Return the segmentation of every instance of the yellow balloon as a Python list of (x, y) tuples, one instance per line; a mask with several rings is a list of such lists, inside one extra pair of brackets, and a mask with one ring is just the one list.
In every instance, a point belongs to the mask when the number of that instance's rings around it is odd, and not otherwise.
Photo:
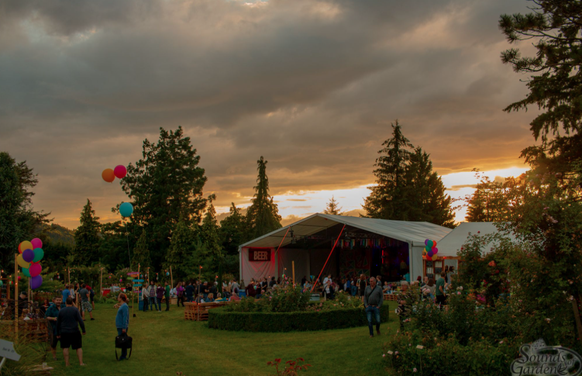
[(19, 256), (18, 254), (17, 261), (18, 265), (24, 268), (28, 269), (30, 267), (30, 263), (26, 262), (23, 258), (21, 253)]
[(24, 241), (22, 242), (21, 242), (18, 249), (20, 254), (21, 253), (25, 251), (23, 250), (29, 249), (33, 250), (35, 248), (31, 245), (33, 244), (29, 241)]

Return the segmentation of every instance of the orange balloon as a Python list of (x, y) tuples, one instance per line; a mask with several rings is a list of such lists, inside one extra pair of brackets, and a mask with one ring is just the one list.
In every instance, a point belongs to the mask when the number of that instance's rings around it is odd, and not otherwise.
[(113, 169), (108, 169), (110, 168), (103, 170), (102, 175), (103, 180), (110, 183), (114, 181), (115, 177), (115, 175)]

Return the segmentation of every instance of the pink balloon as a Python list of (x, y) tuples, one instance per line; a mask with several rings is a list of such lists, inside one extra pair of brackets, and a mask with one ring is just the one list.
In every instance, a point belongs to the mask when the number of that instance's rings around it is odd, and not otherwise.
[(39, 275), (41, 273), (42, 269), (40, 263), (34, 263), (36, 264), (31, 264), (29, 268), (29, 272), (31, 276), (31, 277), (35, 277)]
[(43, 243), (42, 243), (41, 239), (37, 238), (35, 238), (31, 240), (31, 244), (33, 245), (33, 249), (38, 248), (42, 248)]
[(126, 167), (122, 165), (119, 165), (114, 168), (114, 173), (117, 178), (121, 179), (125, 177), (127, 173)]
[(438, 248), (434, 247), (433, 250), (432, 248), (433, 254), (437, 254), (438, 252)]

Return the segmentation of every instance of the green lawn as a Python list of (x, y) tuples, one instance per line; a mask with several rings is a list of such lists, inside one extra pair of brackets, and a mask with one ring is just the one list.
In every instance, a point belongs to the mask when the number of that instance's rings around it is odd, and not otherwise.
[(71, 366), (65, 370), (62, 352), (58, 350), (58, 360), (47, 362), (56, 369), (54, 374), (93, 376), (104, 375), (175, 375), (179, 370), (184, 376), (203, 375), (271, 375), (276, 373), (266, 363), (277, 358), (288, 360), (303, 356), (312, 366), (307, 375), (386, 375), (381, 363), (382, 345), (387, 335), (395, 332), (397, 324), (392, 313), (390, 323), (382, 325), (382, 336), (369, 338), (367, 327), (314, 332), (268, 333), (229, 332), (209, 329), (205, 322), (184, 321), (183, 309), (172, 306), (169, 312), (137, 312), (137, 318), (131, 318), (129, 334), (133, 337), (134, 353), (129, 361), (116, 362), (114, 351), (114, 339), (117, 334), (114, 322), (116, 311), (111, 305), (99, 304), (94, 312), (95, 321), (86, 321), (87, 333), (83, 338), (84, 359), (86, 367), (79, 366), (76, 356), (71, 356)]

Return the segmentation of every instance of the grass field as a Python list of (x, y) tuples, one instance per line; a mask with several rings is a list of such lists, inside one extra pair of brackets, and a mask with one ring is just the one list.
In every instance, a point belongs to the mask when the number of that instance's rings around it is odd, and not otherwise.
[(79, 366), (76, 355), (71, 355), (71, 366), (65, 369), (62, 351), (58, 350), (58, 361), (47, 361), (55, 370), (54, 375), (110, 376), (115, 375), (173, 375), (182, 371), (184, 376), (205, 375), (275, 375), (275, 370), (266, 363), (280, 357), (284, 361), (302, 357), (312, 366), (306, 375), (368, 375), (386, 375), (381, 363), (382, 345), (387, 336), (396, 331), (397, 324), (392, 313), (390, 322), (382, 325), (382, 335), (370, 339), (367, 327), (311, 332), (269, 333), (230, 332), (208, 329), (206, 322), (184, 321), (183, 309), (172, 306), (169, 312), (137, 312), (137, 318), (131, 318), (129, 333), (133, 338), (134, 353), (129, 361), (116, 362), (114, 351), (114, 339), (117, 334), (114, 322), (116, 311), (111, 305), (99, 304), (94, 312), (95, 321), (86, 321), (87, 334), (83, 338), (83, 346), (85, 367)]

